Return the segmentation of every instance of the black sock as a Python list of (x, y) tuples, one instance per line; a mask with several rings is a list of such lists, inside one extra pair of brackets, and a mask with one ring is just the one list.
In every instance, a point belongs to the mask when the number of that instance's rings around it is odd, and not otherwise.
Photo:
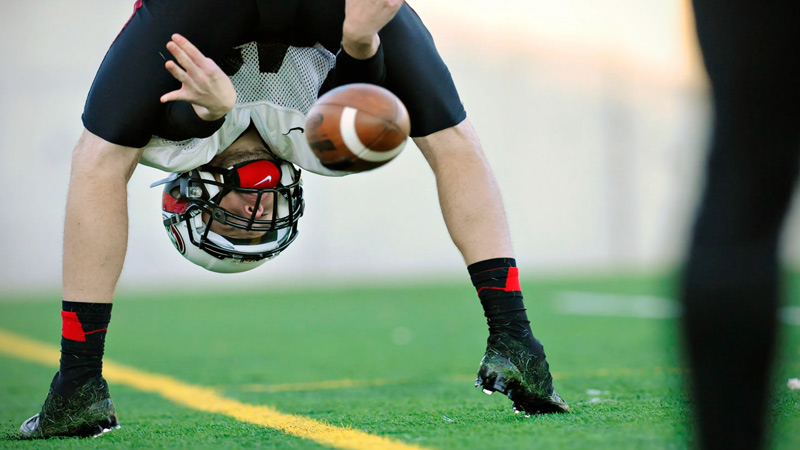
[(111, 315), (112, 303), (87, 303), (63, 301), (62, 312), (62, 334), (60, 368), (53, 381), (51, 387), (54, 391), (64, 397), (70, 397), (75, 390), (84, 384), (90, 379), (101, 376), (102, 370), (102, 359), (107, 328)]
[(514, 258), (496, 258), (475, 263), (468, 266), (468, 270), (482, 304), (489, 328), (490, 334), (489, 341), (503, 335), (507, 335), (521, 342), (536, 355), (545, 355), (542, 345), (533, 335), (527, 315), (519, 282), (518, 270)]

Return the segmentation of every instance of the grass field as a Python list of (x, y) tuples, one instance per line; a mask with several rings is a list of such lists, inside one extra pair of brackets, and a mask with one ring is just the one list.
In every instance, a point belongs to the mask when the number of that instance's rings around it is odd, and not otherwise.
[[(668, 304), (651, 297), (672, 298), (672, 286), (668, 277), (600, 277), (592, 279), (522, 280), (534, 332), (544, 343), (559, 393), (571, 404), (572, 414), (525, 417), (513, 415), (510, 402), (500, 395), (486, 396), (472, 386), (486, 338), (486, 329), (479, 302), (468, 282), (458, 285), (249, 292), (228, 295), (211, 293), (142, 295), (121, 292), (115, 305), (106, 345), (106, 373), (123, 428), (97, 439), (59, 439), (31, 442), (13, 440), (20, 422), (39, 410), (57, 362), (51, 357), (61, 337), (58, 299), (13, 297), (0, 302), (0, 331), (50, 346), (30, 353), (41, 357), (12, 356), (0, 333), (0, 448), (28, 449), (159, 448), (221, 449), (234, 448), (333, 448), (532, 449), (689, 449), (690, 425), (674, 319)], [(773, 449), (800, 449), (800, 391), (787, 390), (786, 379), (800, 376), (800, 326), (786, 326), (775, 384)], [(306, 438), (280, 428), (299, 418), (313, 419), (300, 426)], [(795, 306), (800, 278), (794, 276), (789, 284)], [(246, 419), (259, 415), (268, 425)], [(378, 441), (358, 441), (371, 436), (386, 438)], [(160, 389), (176, 393), (168, 399)]]

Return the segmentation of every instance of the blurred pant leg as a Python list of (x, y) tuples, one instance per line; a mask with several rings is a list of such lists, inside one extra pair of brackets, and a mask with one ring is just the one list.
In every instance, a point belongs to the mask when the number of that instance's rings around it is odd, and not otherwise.
[(757, 449), (765, 444), (765, 413), (769, 410), (771, 392), (768, 388), (776, 339), (776, 314), (779, 303), (779, 247), (781, 227), (792, 196), (797, 175), (800, 122), (800, 28), (794, 23), (799, 16), (800, 3), (795, 0), (764, 1), (746, 0), (694, 0), (698, 36), (713, 91), (714, 124), (706, 170), (706, 183), (694, 226), (681, 294), (685, 309), (684, 334), (691, 370), (692, 401), (699, 426), (698, 441), (703, 449)]

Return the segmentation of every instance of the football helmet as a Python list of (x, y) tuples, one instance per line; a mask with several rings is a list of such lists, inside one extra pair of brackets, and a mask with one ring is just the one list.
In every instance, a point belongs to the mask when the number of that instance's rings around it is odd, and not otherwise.
[(210, 271), (222, 273), (235, 273), (250, 270), (277, 256), (297, 238), (298, 222), (304, 211), (302, 191), (301, 171), (288, 162), (259, 159), (224, 168), (206, 166), (183, 173), (175, 173), (151, 186), (164, 185), (162, 207), (163, 225), (175, 248), (188, 260)]

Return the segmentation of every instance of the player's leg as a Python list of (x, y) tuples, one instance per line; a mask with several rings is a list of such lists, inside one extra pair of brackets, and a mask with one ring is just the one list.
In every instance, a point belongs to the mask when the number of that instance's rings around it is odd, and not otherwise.
[(113, 300), (115, 286), (123, 265), (127, 242), (127, 183), (137, 164), (141, 153), (139, 149), (112, 144), (85, 130), (74, 150), (65, 217), (63, 271), (63, 296), (66, 302), (109, 303)]
[(74, 151), (65, 222), (64, 249), (64, 301), (62, 307), (62, 351), (61, 362), (41, 411), (21, 426), (22, 437), (45, 437), (55, 435), (71, 435), (84, 436), (101, 434), (118, 426), (118, 422), (107, 384), (101, 375), (105, 337), (110, 317), (114, 286), (121, 270), (127, 243), (127, 182), (138, 162), (141, 150), (111, 144), (85, 130)]
[(423, 137), (414, 138), (415, 143), (423, 153), (436, 176), (440, 205), (449, 233), (468, 265), (491, 258), (514, 256), (503, 205), (499, 188), (484, 154), (477, 135), (467, 118), (459, 124)]
[[(482, 363), (479, 381), (489, 391), (497, 388), (507, 393), (506, 383), (495, 384), (498, 378), (513, 379), (512, 385), (517, 388), (513, 399), (521, 408), (531, 412), (546, 410), (554, 405), (557, 410), (567, 410), (566, 404), (555, 395), (542, 347), (532, 335), (519, 289), (484, 289), (486, 283), (493, 285), (518, 285), (512, 246), (498, 186), (484, 155), (478, 138), (469, 122), (449, 72), (434, 46), (432, 37), (417, 15), (408, 5), (404, 5), (390, 23), (380, 31), (386, 66), (386, 87), (397, 95), (408, 108), (411, 121), (411, 135), (427, 159), (435, 174), (443, 216), (452, 238), (467, 263), (490, 325), (490, 334), (487, 356)], [(306, 30), (327, 47), (335, 51), (341, 41), (344, 1), (331, 0), (323, 5), (307, 0), (301, 3), (298, 16)], [(512, 366), (523, 358), (535, 362), (536, 368)], [(504, 331), (498, 325), (507, 319), (514, 323)], [(475, 274), (488, 271), (493, 275), (491, 280)], [(512, 348), (521, 349), (512, 356), (508, 350)], [(545, 390), (544, 407), (540, 405)]]
[[(66, 222), (64, 265), (64, 300), (75, 302), (111, 302), (124, 257), (127, 225), (126, 215), (125, 186), (138, 160), (137, 153), (119, 148), (141, 148), (149, 141), (165, 109), (159, 99), (164, 93), (180, 88), (180, 83), (172, 77), (164, 67), (167, 55), (166, 46), (173, 33), (182, 33), (209, 58), (221, 57), (240, 41), (248, 28), (255, 26), (255, 1), (219, 2), (212, 0), (196, 0), (188, 3), (163, 0), (151, 0), (139, 3), (133, 15), (114, 42), (106, 55), (89, 92), (82, 118), (87, 130), (75, 149)], [(96, 205), (108, 195), (117, 195), (121, 201), (104, 201), (102, 209)], [(79, 227), (94, 227), (91, 233), (82, 233)], [(116, 243), (105, 243), (105, 238)], [(107, 237), (99, 237), (94, 231)]]
[(500, 391), (509, 395), (517, 409), (530, 413), (567, 411), (568, 407), (555, 392), (542, 346), (532, 333), (525, 309), (505, 213), (499, 188), (476, 133), (468, 120), (449, 72), (434, 46), (432, 38), (415, 13), (406, 5), (380, 33), (387, 67), (386, 86), (406, 103), (412, 123), (411, 135), (429, 163), (435, 175), (442, 214), (451, 237), (462, 254), (480, 298), (490, 329), (486, 354), (482, 362), (477, 382), (486, 392)]
[(468, 264), (468, 270), (481, 301), (490, 331), (485, 355), (481, 363), (476, 385), (482, 387), (487, 394), (498, 390), (513, 399), (515, 410), (528, 413), (566, 412), (569, 408), (554, 389), (543, 346), (534, 336), (527, 317), (500, 192), (491, 169), (486, 161), (478, 139), (469, 121), (464, 119), (463, 123), (414, 140), (434, 170), (443, 216), (451, 236)]
[(699, 426), (699, 441), (703, 449), (757, 449), (764, 445), (766, 423), (764, 415), (769, 408), (769, 378), (776, 338), (776, 314), (779, 301), (779, 234), (797, 177), (798, 151), (800, 147), (800, 90), (796, 81), (800, 75), (800, 33), (790, 19), (800, 13), (800, 5), (790, 0), (765, 3), (746, 0), (694, 0), (698, 33), (714, 92), (715, 119), (705, 187), (693, 233), (681, 294), (685, 305), (684, 334), (691, 368), (692, 398)]
[[(189, 3), (151, 0), (140, 3), (131, 19), (117, 38), (102, 63), (87, 100), (83, 118), (86, 128), (74, 151), (65, 222), (63, 267), (62, 356), (59, 372), (55, 375), (41, 412), (24, 423), (21, 428), (22, 437), (76, 436), (99, 433), (116, 425), (116, 417), (102, 373), (102, 361), (106, 331), (109, 322), (114, 291), (125, 257), (127, 241), (127, 183), (141, 155), (140, 148), (149, 140), (162, 109), (158, 97), (176, 87), (176, 82), (164, 68), (165, 46), (171, 34), (177, 31), (191, 37), (211, 54), (226, 52), (235, 43), (244, 27), (253, 22), (252, 11), (230, 10), (232, 4), (207, 0)], [(211, 32), (213, 24), (235, 32)], [(254, 7), (255, 2), (240, 2)]]

